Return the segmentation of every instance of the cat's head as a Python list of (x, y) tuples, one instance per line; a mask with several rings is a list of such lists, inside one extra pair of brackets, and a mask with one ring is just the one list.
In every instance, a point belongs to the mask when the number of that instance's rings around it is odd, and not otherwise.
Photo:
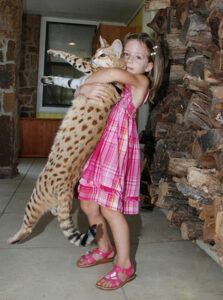
[(93, 71), (98, 69), (105, 68), (114, 67), (121, 68), (125, 68), (124, 60), (123, 60), (122, 56), (122, 52), (123, 48), (122, 43), (119, 39), (114, 40), (112, 44), (110, 46), (101, 36), (100, 38), (100, 42), (101, 46), (100, 47), (92, 58), (91, 63)]

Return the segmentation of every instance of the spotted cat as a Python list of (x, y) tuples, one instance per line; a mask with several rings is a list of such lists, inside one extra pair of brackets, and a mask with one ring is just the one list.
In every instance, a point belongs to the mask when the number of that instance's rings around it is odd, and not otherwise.
[[(96, 232), (95, 226), (89, 228), (88, 232), (81, 234), (74, 226), (72, 219), (71, 212), (74, 187), (78, 181), (82, 167), (95, 146), (101, 135), (109, 112), (111, 108), (119, 99), (120, 95), (113, 84), (108, 84), (107, 88), (110, 96), (106, 101), (102, 99), (98, 101), (87, 99), (83, 96), (79, 96), (75, 97), (57, 133), (50, 153), (46, 164), (38, 178), (30, 199), (26, 206), (22, 227), (14, 236), (8, 239), (8, 243), (16, 243), (28, 237), (41, 216), (49, 210), (54, 214), (56, 213), (61, 229), (70, 242), (76, 245), (87, 245), (94, 239)], [(74, 55), (70, 55), (64, 52), (50, 50), (50, 54), (56, 55), (61, 57), (78, 69), (89, 74), (103, 67), (118, 67), (123, 68), (123, 62), (121, 58), (122, 44), (120, 40), (115, 40), (111, 46), (106, 46), (101, 38), (101, 46), (92, 59), (91, 65)], [(72, 88), (76, 88), (85, 81), (86, 76), (79, 79), (70, 79)], [(53, 77), (44, 77), (43, 82), (54, 84)]]

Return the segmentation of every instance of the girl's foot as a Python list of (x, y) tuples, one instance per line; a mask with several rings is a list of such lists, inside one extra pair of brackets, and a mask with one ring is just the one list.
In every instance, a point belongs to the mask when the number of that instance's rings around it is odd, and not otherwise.
[(113, 290), (119, 288), (123, 286), (128, 282), (134, 279), (136, 275), (135, 274), (134, 268), (132, 264), (131, 264), (129, 268), (122, 268), (117, 265), (114, 266), (111, 271), (110, 271), (99, 280), (96, 284), (97, 287), (104, 290)]
[(84, 268), (94, 266), (100, 264), (108, 263), (114, 260), (115, 255), (116, 253), (114, 248), (111, 249), (106, 252), (102, 252), (99, 248), (95, 248), (91, 250), (82, 255), (76, 263), (76, 265), (80, 268)]

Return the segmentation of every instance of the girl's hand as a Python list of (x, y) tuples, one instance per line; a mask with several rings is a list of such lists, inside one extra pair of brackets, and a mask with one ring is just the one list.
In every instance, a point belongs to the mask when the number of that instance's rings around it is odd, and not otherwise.
[(86, 83), (78, 88), (75, 93), (75, 96), (82, 95), (93, 100), (99, 101), (101, 100), (105, 100), (109, 97), (109, 93), (107, 87), (108, 84), (98, 83)]

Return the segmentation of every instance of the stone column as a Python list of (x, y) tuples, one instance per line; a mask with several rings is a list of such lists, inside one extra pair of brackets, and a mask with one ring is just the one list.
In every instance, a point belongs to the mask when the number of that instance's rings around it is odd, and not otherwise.
[(18, 111), (17, 88), (17, 78), (19, 63), (22, 22), (22, 0), (0, 0), (0, 79), (0, 178), (11, 177), (17, 174), (18, 150)]
[(35, 117), (36, 115), (37, 92), (38, 78), (39, 47), (41, 17), (41, 15), (25, 15), (24, 13), (23, 18), (21, 48), (21, 57), (19, 73), (19, 84), (18, 89), (19, 107), (20, 117)]

